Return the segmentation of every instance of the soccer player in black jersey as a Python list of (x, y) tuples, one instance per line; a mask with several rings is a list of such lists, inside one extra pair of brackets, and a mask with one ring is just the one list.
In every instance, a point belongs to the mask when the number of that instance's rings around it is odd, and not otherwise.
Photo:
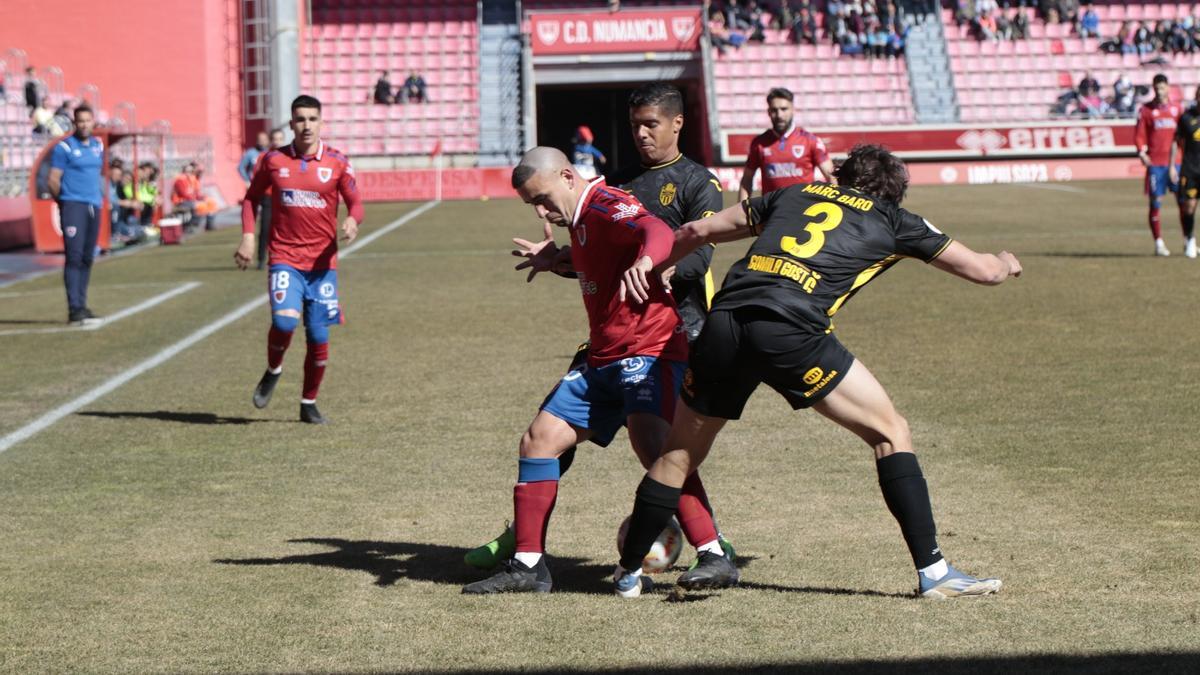
[(635, 598), (645, 588), (639, 563), (674, 511), (681, 483), (704, 459), (726, 420), (738, 419), (753, 390), (763, 381), (784, 396), (794, 409), (811, 407), (873, 446), (880, 485), (887, 507), (895, 515), (918, 572), (920, 594), (934, 598), (991, 594), (1001, 589), (999, 579), (977, 579), (948, 566), (938, 545), (927, 487), (913, 449), (910, 430), (877, 380), (834, 336), (831, 317), (860, 288), (903, 257), (914, 257), (975, 283), (994, 285), (1021, 274), (1021, 265), (1011, 253), (980, 254), (946, 236), (921, 217), (899, 208), (909, 178), (903, 163), (880, 146), (857, 146), (837, 171), (838, 187), (823, 183), (789, 186), (680, 228), (672, 259), (698, 245), (758, 236), (745, 257), (732, 267), (715, 299), (706, 327), (693, 347), (672, 429), (664, 452), (638, 487), (631, 524), (614, 579), (618, 595)]
[[(674, 86), (657, 82), (644, 85), (633, 92), (629, 100), (630, 125), (641, 162), (618, 173), (613, 184), (631, 193), (653, 214), (677, 231), (684, 223), (710, 216), (723, 208), (721, 184), (706, 168), (683, 155), (678, 147), (684, 120), (682, 95)], [(704, 244), (662, 272), (676, 303), (690, 343), (699, 337), (714, 289), (710, 269), (713, 246)], [(738, 577), (736, 568), (720, 567), (715, 575), (709, 568), (734, 559), (737, 553), (719, 530), (717, 540), (700, 546), (695, 564), (680, 578), (681, 585), (695, 587), (721, 587), (736, 584)], [(529, 281), (541, 271), (554, 271), (562, 276), (575, 277), (570, 265), (570, 246), (559, 248), (554, 244), (552, 231), (548, 227), (541, 242), (513, 239), (522, 250), (513, 252), (529, 258), (516, 269), (530, 268)], [(516, 543), (512, 528), (508, 528), (499, 537), (468, 552), (463, 559), (470, 566), (489, 569), (512, 556)], [(559, 475), (565, 473), (573, 462), (576, 448), (570, 448), (559, 457)], [(589, 346), (584, 343), (567, 371), (573, 372), (586, 361)], [(698, 496), (711, 514), (712, 509), (702, 488)]]
[[(1197, 257), (1197, 248), (1194, 235), (1195, 217), (1198, 199), (1200, 195), (1200, 86), (1196, 92), (1196, 102), (1181, 114), (1176, 126), (1175, 137), (1176, 143), (1171, 144), (1168, 167), (1171, 181), (1178, 183), (1182, 226), (1185, 241), (1185, 256), (1193, 259)], [(1175, 176), (1175, 165), (1176, 151), (1182, 146), (1182, 164), (1179, 176)]]

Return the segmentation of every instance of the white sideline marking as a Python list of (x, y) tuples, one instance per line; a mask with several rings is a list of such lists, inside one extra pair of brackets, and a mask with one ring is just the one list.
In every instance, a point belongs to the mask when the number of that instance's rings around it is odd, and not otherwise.
[[(142, 374), (162, 364), (215, 332), (241, 318), (267, 302), (267, 295), (260, 296), (244, 304), (154, 355), (74, 399), (57, 407), (18, 429), (0, 438), (0, 453), (48, 428), (63, 418), (90, 404)], [(345, 248), (340, 255), (345, 258), (363, 246), (396, 229), (440, 203), (432, 200)]]
[[(94, 291), (98, 289), (105, 289), (138, 288), (158, 286), (166, 286), (171, 285), (171, 282), (137, 282), (135, 283), (99, 284), (93, 284), (89, 285), (89, 291)], [(31, 296), (35, 295), (54, 294), (62, 295), (64, 291), (61, 287), (54, 288), (25, 291), (0, 292), (0, 299), (6, 299)]]
[(151, 308), (174, 297), (199, 287), (202, 282), (192, 281), (183, 284), (173, 289), (152, 297), (142, 302), (103, 318), (98, 323), (80, 326), (66, 326), (30, 329), (16, 329), (0, 331), (0, 336), (26, 334), (43, 334), (84, 331), (95, 331), (118, 321)]

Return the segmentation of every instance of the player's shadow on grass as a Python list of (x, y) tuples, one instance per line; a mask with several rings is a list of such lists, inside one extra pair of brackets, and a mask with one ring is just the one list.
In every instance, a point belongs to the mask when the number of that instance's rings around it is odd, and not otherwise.
[[(375, 577), (375, 585), (383, 587), (391, 586), (401, 579), (456, 585), (464, 585), (487, 577), (490, 573), (468, 568), (462, 560), (468, 549), (459, 547), (422, 543), (348, 540), (337, 538), (301, 538), (287, 541), (293, 544), (308, 544), (326, 547), (332, 550), (270, 558), (219, 559), (213, 562), (220, 564), (257, 566), (306, 565), (369, 573)], [(587, 564), (583, 559), (549, 556), (555, 592), (611, 594), (611, 565)]]
[(63, 325), (62, 321), (38, 319), (0, 319), (0, 326), (15, 325), (42, 325), (46, 326)]
[(857, 596), (883, 598), (914, 599), (918, 596), (913, 593), (891, 593), (868, 589), (855, 589), (832, 587), (810, 586), (788, 586), (776, 584), (742, 581), (739, 586), (746, 589), (790, 593), (847, 596)]
[(78, 415), (113, 419), (147, 419), (201, 425), (243, 425), (270, 422), (274, 420), (222, 416), (206, 412), (185, 412), (160, 410), (158, 411), (86, 411), (77, 413)]

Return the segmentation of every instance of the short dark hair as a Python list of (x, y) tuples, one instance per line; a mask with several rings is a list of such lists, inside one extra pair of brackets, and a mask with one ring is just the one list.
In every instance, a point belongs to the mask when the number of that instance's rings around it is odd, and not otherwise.
[(668, 117), (674, 117), (683, 113), (683, 98), (681, 92), (672, 85), (660, 82), (652, 82), (643, 85), (632, 92), (628, 101), (629, 110), (649, 106), (658, 106)]
[(73, 116), (76, 120), (81, 112), (85, 112), (92, 115), (94, 118), (94, 113), (91, 107), (85, 104), (81, 104), (81, 105), (74, 109)]
[(846, 159), (835, 171), (839, 185), (846, 186), (897, 205), (901, 203), (905, 196), (909, 180), (909, 174), (903, 162), (881, 145), (869, 144), (859, 144), (853, 148)]
[(1152, 81), (1152, 85), (1156, 85), (1160, 83), (1169, 83), (1168, 77), (1164, 73), (1160, 73), (1155, 75)]
[(312, 96), (308, 95), (300, 95), (293, 100), (291, 104), (291, 112), (294, 114), (297, 109), (302, 108), (314, 108), (321, 112), (321, 104), (319, 100)]
[(770, 104), (771, 100), (778, 98), (783, 98), (790, 102), (794, 102), (794, 95), (789, 89), (782, 87), (775, 87), (769, 91), (766, 97), (768, 104)]
[(511, 184), (513, 189), (518, 189), (528, 181), (537, 171), (533, 166), (521, 164), (514, 168), (511, 178)]

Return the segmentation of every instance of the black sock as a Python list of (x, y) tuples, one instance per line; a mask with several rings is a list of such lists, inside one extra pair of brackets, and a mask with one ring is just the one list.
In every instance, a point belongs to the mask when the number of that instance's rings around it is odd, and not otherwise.
[(577, 446), (571, 446), (558, 457), (559, 465), (559, 477), (565, 474), (572, 464), (575, 458), (576, 450)]
[(1185, 239), (1190, 239), (1194, 237), (1195, 217), (1195, 213), (1191, 214), (1185, 214), (1181, 216), (1181, 221), (1183, 232)]
[(877, 469), (881, 490), (887, 506), (898, 522), (914, 563), (919, 570), (936, 563), (943, 558), (936, 540), (936, 531), (927, 486), (915, 454), (906, 452), (898, 452), (877, 460)]
[(639, 569), (645, 556), (677, 510), (682, 489), (669, 487), (654, 480), (647, 475), (643, 479), (637, 489), (635, 502), (620, 561), (621, 567), (627, 570)]

